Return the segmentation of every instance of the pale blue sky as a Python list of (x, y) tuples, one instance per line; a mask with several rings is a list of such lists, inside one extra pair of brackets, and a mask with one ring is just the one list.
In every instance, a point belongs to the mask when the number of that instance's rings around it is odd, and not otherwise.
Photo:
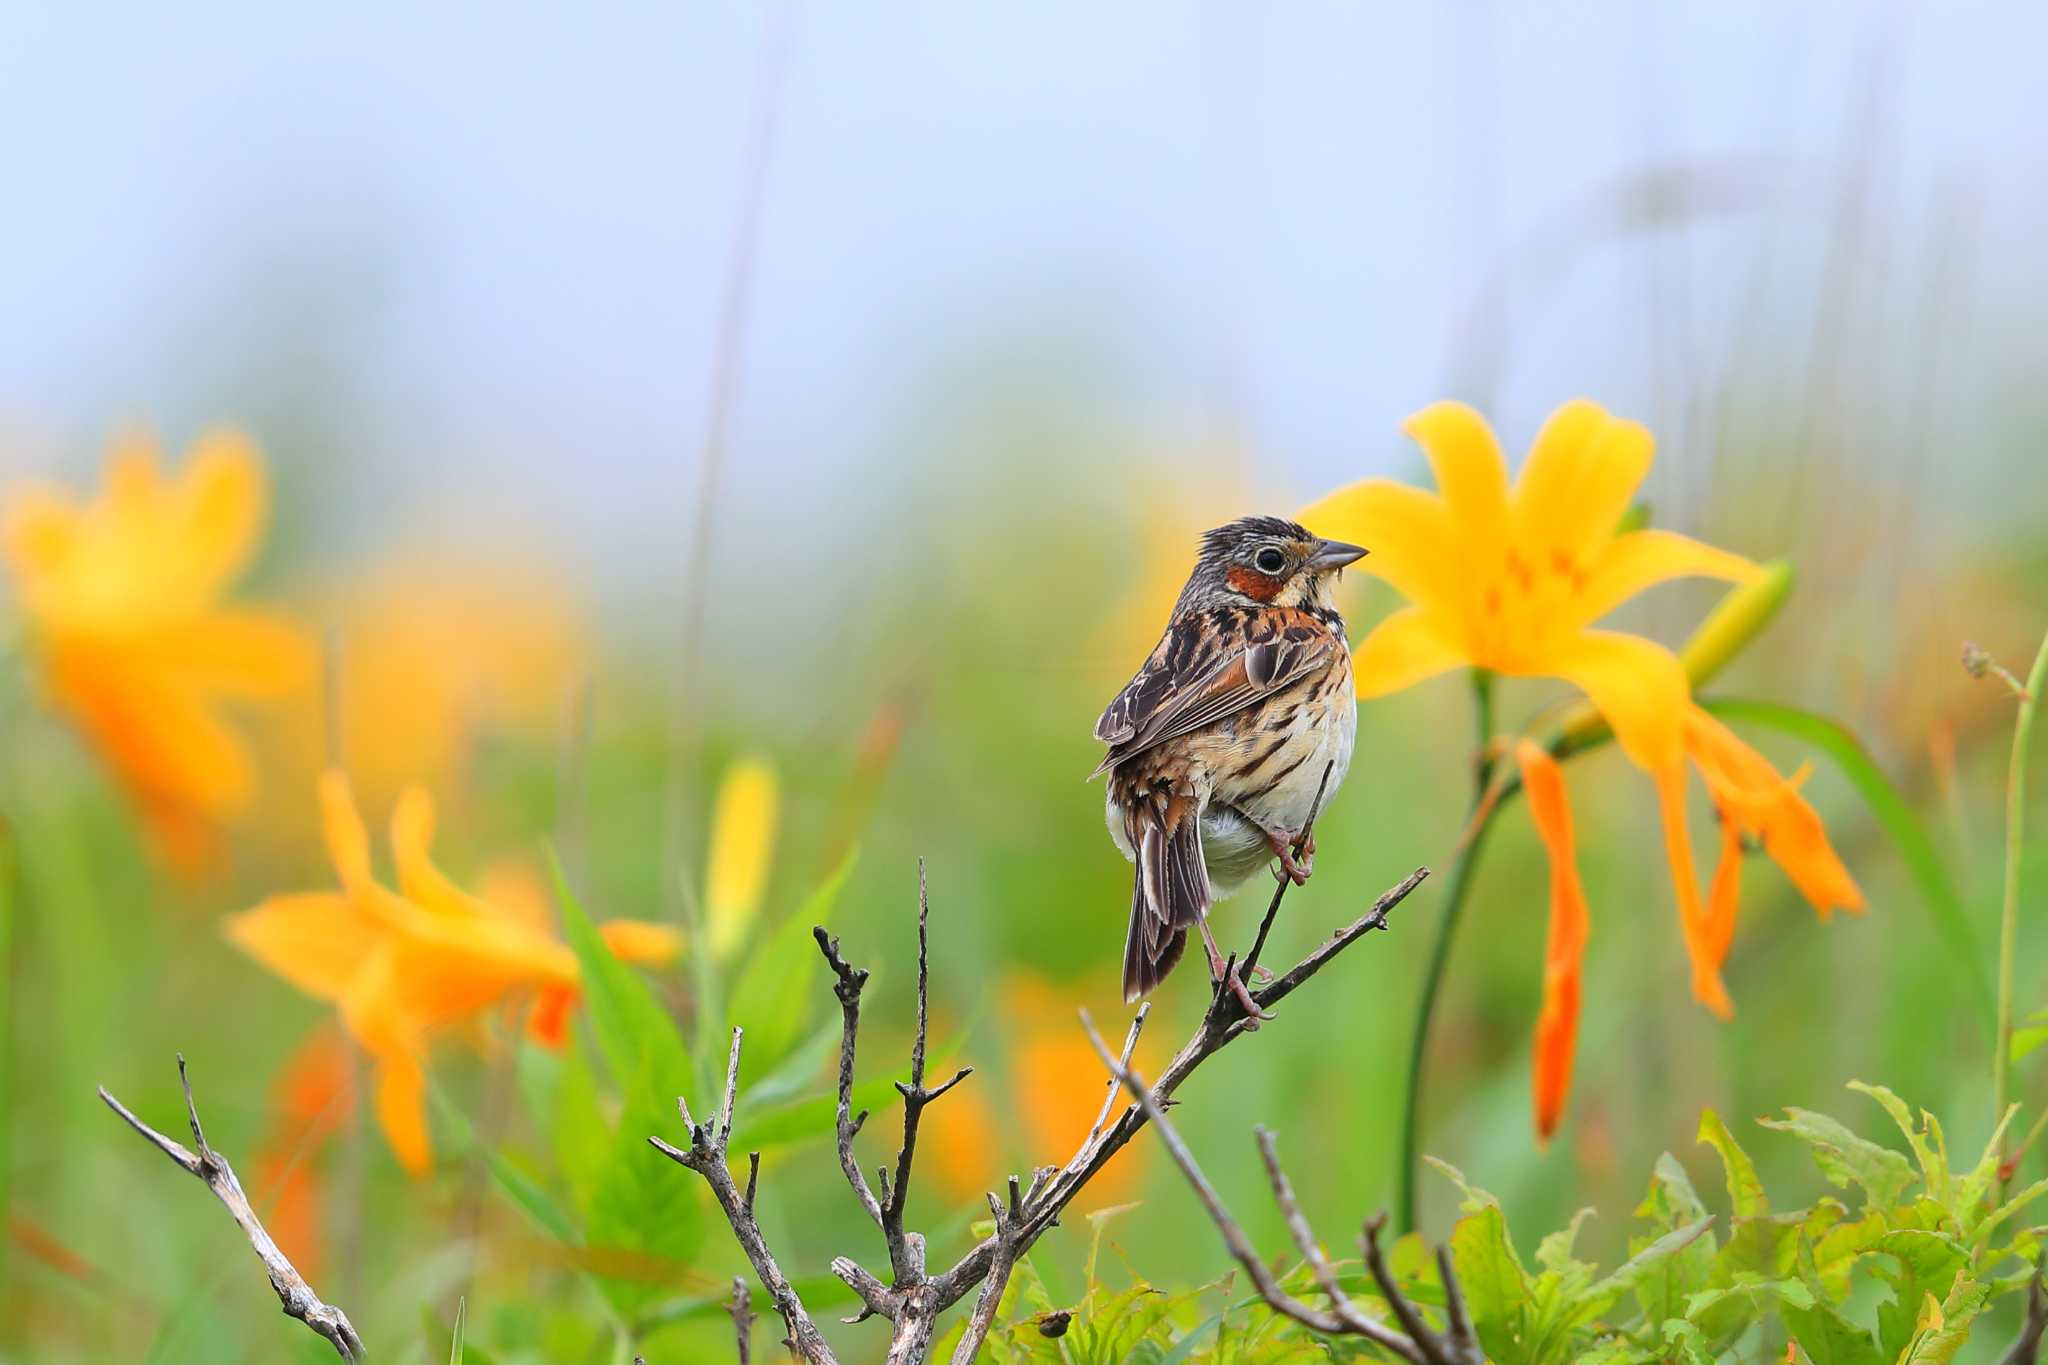
[[(1484, 398), (1517, 444), (1554, 400), (1579, 391), (1655, 421), (1682, 459), (1711, 435), (1683, 392), (1742, 357), (1798, 365), (1830, 268), (1846, 270), (1847, 327), (1899, 341), (1854, 376), (1880, 402), (1932, 343), (1915, 331), (1929, 260), (1964, 256), (1943, 367), (1956, 422), (1993, 386), (2040, 367), (2040, 342), (2013, 340), (2048, 301), (2038, 260), (2048, 150), (2038, 95), (2048, 22), (2038, 5), (1620, 1), (1555, 5), (800, 5), (733, 435), (737, 501), (774, 496), (780, 515), (824, 517), (902, 435), (905, 417), (1027, 336), (1065, 356), (1117, 425), (1169, 435), (1235, 410), (1274, 489), (1308, 490), (1402, 458), (1396, 420), (1501, 360), (1501, 384)], [(324, 445), (396, 480), (533, 489), (585, 532), (661, 537), (687, 498), (766, 7), (723, 4), (43, 4), (30, 0), (1, 19), (0, 467), (82, 457), (118, 417), (149, 414), (173, 427), (302, 400), (332, 420)], [(1647, 167), (1676, 165), (1719, 207), (1663, 231), (1601, 234), (1614, 186)], [(1468, 336), (1485, 283), (1506, 271), (1506, 327)]]

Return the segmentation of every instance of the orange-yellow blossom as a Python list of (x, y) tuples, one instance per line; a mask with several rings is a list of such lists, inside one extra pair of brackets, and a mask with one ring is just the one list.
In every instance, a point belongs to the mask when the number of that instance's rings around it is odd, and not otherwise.
[[(1618, 529), (1654, 457), (1649, 431), (1581, 399), (1562, 405), (1546, 423), (1512, 486), (1500, 449), (1484, 419), (1466, 405), (1440, 402), (1405, 424), (1433, 466), (1438, 492), (1376, 478), (1333, 493), (1301, 514), (1318, 532), (1365, 544), (1373, 553), (1360, 567), (1386, 581), (1410, 601), (1362, 639), (1354, 657), (1359, 696), (1382, 696), (1458, 666), (1565, 680), (1585, 691), (1630, 759), (1653, 776), (1696, 997), (1724, 1017), (1733, 1010), (1719, 972), (1731, 940), (1741, 834), (1758, 836), (1817, 908), (1860, 908), (1861, 898), (1825, 839), (1818, 817), (1768, 763), (1694, 705), (1685, 667), (1669, 649), (1646, 638), (1594, 628), (1607, 613), (1651, 586), (1678, 577), (1705, 576), (1748, 586), (1767, 583), (1768, 572), (1746, 559), (1669, 531)], [(1700, 768), (1726, 827), (1723, 857), (1706, 903), (1699, 893), (1685, 808), (1686, 758)]]
[[(369, 840), (345, 775), (330, 769), (319, 781), (323, 834), (341, 883), (340, 891), (279, 894), (227, 923), (231, 940), (300, 990), (338, 1005), (341, 1022), (373, 1061), (375, 1112), (400, 1163), (417, 1175), (432, 1161), (424, 1105), (426, 1056), (432, 1037), (460, 1023), (479, 1021), (486, 1010), (520, 992), (536, 998), (531, 1030), (542, 1042), (557, 1043), (581, 986), (577, 957), (549, 931), (544, 903), (509, 897), (496, 902), (468, 894), (443, 875), (429, 857), (435, 810), (425, 790), (413, 786), (400, 795), (389, 831), (399, 890), (385, 888), (372, 874)], [(673, 929), (630, 921), (614, 921), (602, 927), (611, 949), (629, 961), (673, 961), (681, 946)]]
[(117, 441), (109, 453), (101, 495), (81, 503), (63, 488), (36, 484), (13, 491), (7, 501), (0, 532), (46, 696), (77, 725), (139, 808), (158, 848), (181, 868), (196, 870), (212, 850), (221, 824), (247, 808), (255, 790), (254, 767), (241, 739), (217, 714), (222, 700), (277, 700), (311, 674), (313, 650), (303, 631), (279, 615), (223, 601), (260, 544), (269, 506), (263, 466), (249, 439), (224, 429), (199, 438), (177, 476), (165, 477), (156, 443), (137, 434)]

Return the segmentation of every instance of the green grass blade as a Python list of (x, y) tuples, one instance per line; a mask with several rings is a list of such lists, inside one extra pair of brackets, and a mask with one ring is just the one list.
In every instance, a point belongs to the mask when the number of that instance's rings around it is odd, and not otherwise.
[(1825, 754), (1854, 786), (1900, 854), (1934, 918), (1936, 928), (1966, 973), (1971, 989), (1966, 992), (1989, 1023), (1992, 1016), (1992, 992), (1965, 907), (1945, 863), (1910, 804), (1850, 731), (1833, 721), (1796, 707), (1749, 699), (1700, 700), (1701, 707), (1724, 719), (1761, 725), (1799, 739)]
[(463, 1365), (464, 1355), (464, 1335), (466, 1311), (466, 1296), (458, 1299), (458, 1308), (454, 1324), (448, 1365)]

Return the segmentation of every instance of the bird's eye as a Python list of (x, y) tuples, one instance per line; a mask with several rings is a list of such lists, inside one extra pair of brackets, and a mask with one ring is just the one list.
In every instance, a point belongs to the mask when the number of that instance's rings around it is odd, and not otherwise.
[(1270, 547), (1259, 551), (1254, 562), (1258, 570), (1269, 575), (1276, 575), (1285, 567), (1285, 559), (1280, 550)]

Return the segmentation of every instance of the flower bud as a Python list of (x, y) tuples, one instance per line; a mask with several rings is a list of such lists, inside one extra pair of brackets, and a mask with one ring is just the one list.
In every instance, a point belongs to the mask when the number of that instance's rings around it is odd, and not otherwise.
[(1704, 620), (1679, 653), (1692, 686), (1699, 687), (1715, 675), (1761, 633), (1787, 597), (1795, 575), (1791, 564), (1780, 559), (1764, 566), (1764, 575), (1753, 583), (1740, 585), (1728, 592)]

